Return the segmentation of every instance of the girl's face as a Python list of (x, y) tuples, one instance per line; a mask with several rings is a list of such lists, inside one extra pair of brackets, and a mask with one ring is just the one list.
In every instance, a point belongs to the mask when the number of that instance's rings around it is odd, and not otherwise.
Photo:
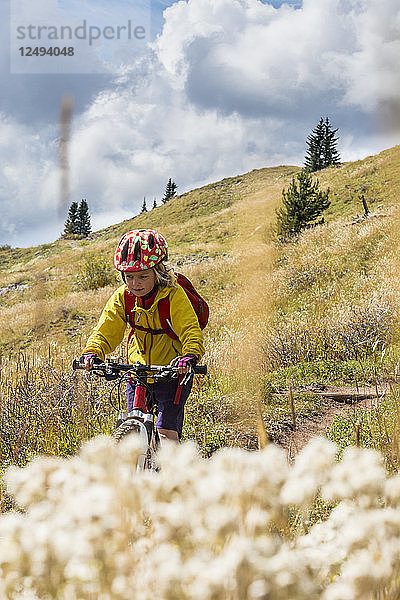
[(129, 273), (125, 273), (125, 278), (127, 287), (130, 292), (139, 297), (145, 296), (147, 294), (152, 291), (155, 285), (155, 274), (153, 269), (149, 269), (141, 271)]

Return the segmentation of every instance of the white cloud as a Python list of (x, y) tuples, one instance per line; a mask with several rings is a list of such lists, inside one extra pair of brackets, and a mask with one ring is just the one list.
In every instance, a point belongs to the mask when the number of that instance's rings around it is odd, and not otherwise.
[[(151, 206), (155, 195), (160, 200), (168, 177), (173, 177), (181, 192), (203, 183), (266, 165), (303, 163), (305, 137), (321, 116), (328, 115), (341, 136), (343, 160), (358, 158), (394, 144), (398, 138), (395, 127), (387, 137), (374, 129), (378, 114), (398, 115), (400, 19), (399, 0), (304, 0), (302, 8), (297, 10), (287, 4), (278, 9), (257, 0), (190, 0), (177, 2), (165, 11), (165, 25), (150, 54), (123, 68), (114, 87), (102, 92), (76, 120), (70, 147), (72, 199), (87, 198), (96, 225), (104, 224), (139, 212), (144, 195)], [(21, 206), (28, 201), (30, 191), (42, 196), (46, 208), (57, 196), (57, 164), (42, 139), (38, 141), (30, 129), (20, 130), (14, 127), (23, 141), (10, 143), (17, 154), (11, 170), (3, 172), (2, 179), (19, 197)], [(25, 172), (25, 163), (29, 174), (19, 185), (18, 174)], [(27, 141), (34, 149), (23, 150), (21, 145)]]
[(351, 54), (343, 57), (343, 63), (347, 70), (349, 81), (345, 96), (345, 101), (359, 106), (368, 112), (372, 112), (379, 109), (380, 105), (395, 102), (399, 103), (400, 83), (400, 71), (398, 67), (400, 52), (400, 6), (397, 0), (388, 0), (379, 3), (365, 0), (362, 4), (363, 10), (356, 15), (355, 25), (357, 25), (357, 46)]
[(17, 123), (11, 119), (0, 114), (0, 155), (1, 159), (0, 178), (1, 217), (0, 236), (0, 244), (9, 239), (18, 240), (19, 245), (29, 245), (34, 230), (45, 230), (51, 221), (54, 230), (54, 222), (56, 218), (57, 204), (53, 195), (49, 195), (42, 193), (48, 177), (51, 172), (53, 156), (53, 146), (47, 142), (48, 133), (40, 135), (26, 126)]
[(397, 66), (400, 49), (400, 9), (397, 0), (384, 0), (378, 3), (374, 0), (304, 0), (302, 9), (298, 10), (284, 5), (278, 10), (257, 0), (190, 0), (176, 3), (166, 11), (167, 23), (157, 45), (159, 58), (177, 87), (185, 88), (192, 102), (205, 106), (246, 113), (251, 112), (262, 116), (267, 111), (279, 109), (291, 117), (295, 109), (304, 114), (304, 103), (328, 102), (332, 94), (335, 102), (356, 107), (368, 112), (374, 110), (379, 102), (398, 94), (400, 86), (400, 72)]
[(256, 153), (256, 160), (260, 158), (254, 150), (249, 152), (248, 143), (254, 136), (259, 122), (245, 123), (238, 114), (222, 118), (217, 110), (204, 111), (188, 104), (182, 95), (171, 92), (162, 78), (153, 81), (146, 104), (134, 97), (130, 88), (122, 89), (116, 94), (102, 96), (83, 118), (81, 126), (74, 136), (71, 148), (71, 165), (76, 189), (90, 189), (92, 197), (98, 198), (103, 207), (130, 206), (133, 213), (145, 195), (152, 200), (155, 195), (159, 200), (168, 178), (173, 176), (183, 192), (185, 184), (192, 186), (209, 180), (211, 173), (214, 178), (222, 177), (238, 167), (251, 168)]

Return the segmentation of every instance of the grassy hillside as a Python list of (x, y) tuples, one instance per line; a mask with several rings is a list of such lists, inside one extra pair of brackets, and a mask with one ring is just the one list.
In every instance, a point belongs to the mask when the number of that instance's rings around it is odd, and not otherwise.
[[(132, 228), (151, 227), (159, 229), (169, 240), (172, 261), (182, 270), (189, 270), (202, 286), (204, 294), (212, 301), (218, 302), (218, 292), (231, 284), (229, 277), (231, 269), (222, 265), (236, 259), (232, 254), (233, 247), (243, 242), (243, 234), (251, 234), (250, 227), (258, 228), (255, 237), (265, 243), (269, 224), (280, 201), (281, 191), (296, 171), (297, 167), (278, 167), (257, 170), (191, 191), (156, 209), (95, 233), (85, 240), (58, 240), (53, 243), (31, 248), (0, 248), (0, 344), (6, 350), (26, 347), (39, 337), (48, 336), (62, 343), (86, 334), (104, 301), (115, 285), (93, 293), (82, 290), (77, 281), (77, 275), (86, 258), (92, 254), (100, 255), (112, 267), (113, 250), (122, 233)], [(361, 214), (360, 189), (365, 196), (372, 212), (387, 212), (395, 203), (399, 190), (399, 148), (395, 147), (374, 157), (319, 172), (318, 177), (322, 187), (331, 189), (331, 205), (326, 214), (327, 223)]]
[[(294, 387), (327, 382), (366, 381), (393, 372), (397, 365), (399, 330), (397, 307), (400, 301), (397, 224), (399, 217), (397, 202), (400, 192), (399, 146), (375, 156), (317, 173), (322, 189), (330, 188), (332, 204), (326, 214), (326, 224), (303, 233), (298, 240), (284, 246), (272, 240), (270, 230), (283, 191), (299, 168), (283, 166), (256, 170), (186, 193), (149, 212), (92, 234), (87, 240), (61, 240), (34, 248), (0, 248), (0, 345), (3, 357), (3, 400), (35, 392), (40, 399), (47, 388), (52, 405), (78, 388), (66, 366), (79, 353), (105, 302), (118, 283), (112, 272), (113, 251), (122, 233), (132, 228), (149, 227), (159, 229), (169, 241), (171, 264), (189, 276), (211, 305), (211, 321), (205, 332), (207, 351), (205, 359), (212, 373), (204, 387), (196, 391), (186, 430), (187, 437), (195, 437), (208, 452), (225, 443), (257, 447), (257, 415), (261, 412), (267, 427), (290, 412), (286, 394), (289, 380)], [(73, 451), (82, 439), (98, 431), (93, 423), (78, 437), (71, 421), (63, 444), (44, 431), (39, 435), (49, 443), (36, 449), (52, 453)], [(57, 361), (57, 374), (49, 371), (41, 382), (29, 381), (29, 390), (16, 377), (26, 377), (26, 357), (38, 364)], [(82, 282), (88, 267), (98, 264), (108, 272), (109, 284), (94, 290), (83, 289)], [(295, 392), (296, 410), (303, 415), (316, 410), (318, 399), (315, 395)], [(372, 214), (367, 220), (356, 216), (362, 214), (361, 193), (365, 195)], [(24, 439), (25, 449), (32, 443), (21, 430), (13, 433), (14, 441)], [(52, 430), (56, 436), (61, 423), (55, 419)], [(103, 413), (101, 431), (110, 426)], [(85, 385), (79, 392), (83, 398)]]

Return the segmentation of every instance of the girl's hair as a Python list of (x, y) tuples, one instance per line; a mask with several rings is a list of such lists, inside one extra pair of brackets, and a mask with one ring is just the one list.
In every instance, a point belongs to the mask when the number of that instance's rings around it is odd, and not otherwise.
[[(154, 272), (155, 276), (155, 284), (161, 287), (176, 287), (176, 283), (174, 275), (173, 269), (163, 261), (161, 261), (156, 265), (152, 268)], [(123, 282), (126, 283), (125, 272), (120, 272), (121, 276)]]
[(176, 283), (173, 271), (173, 269), (163, 261), (162, 261), (153, 267), (155, 275), (155, 282), (157, 286), (164, 287), (176, 287)]

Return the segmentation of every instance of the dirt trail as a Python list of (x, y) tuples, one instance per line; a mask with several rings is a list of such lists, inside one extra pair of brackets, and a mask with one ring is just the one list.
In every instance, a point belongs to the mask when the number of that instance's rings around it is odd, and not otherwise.
[(312, 391), (322, 396), (325, 402), (325, 410), (318, 414), (303, 418), (296, 423), (296, 428), (288, 427), (277, 435), (273, 441), (287, 450), (289, 459), (292, 458), (305, 447), (312, 437), (319, 435), (325, 435), (327, 429), (332, 423), (337, 416), (359, 409), (367, 411), (377, 407), (380, 398), (384, 397), (387, 392), (387, 386), (371, 387), (338, 387), (324, 386), (324, 389), (320, 390), (313, 389)]

